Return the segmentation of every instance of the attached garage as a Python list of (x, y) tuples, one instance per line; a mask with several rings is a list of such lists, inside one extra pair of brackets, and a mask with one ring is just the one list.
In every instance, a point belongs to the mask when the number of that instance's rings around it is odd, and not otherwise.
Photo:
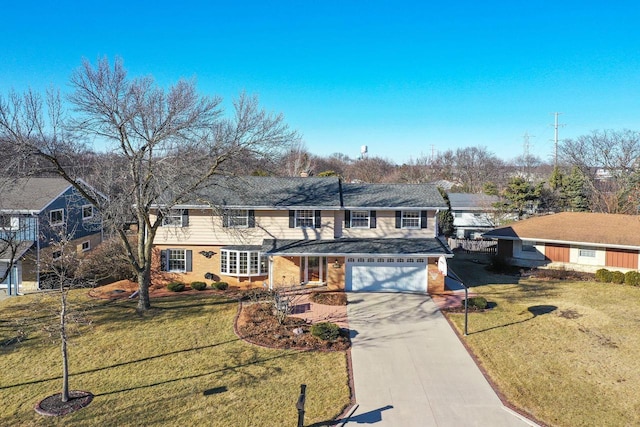
[(350, 291), (377, 292), (412, 292), (427, 293), (427, 259), (414, 257), (377, 257), (375, 258), (347, 258), (345, 276), (345, 290)]

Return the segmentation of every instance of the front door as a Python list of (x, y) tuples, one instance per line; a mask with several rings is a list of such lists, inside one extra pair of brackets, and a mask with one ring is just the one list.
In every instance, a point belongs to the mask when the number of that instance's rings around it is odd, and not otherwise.
[(319, 283), (323, 281), (324, 271), (323, 265), (324, 257), (314, 256), (309, 256), (304, 258), (301, 264), (301, 278), (303, 283), (308, 283), (310, 282)]

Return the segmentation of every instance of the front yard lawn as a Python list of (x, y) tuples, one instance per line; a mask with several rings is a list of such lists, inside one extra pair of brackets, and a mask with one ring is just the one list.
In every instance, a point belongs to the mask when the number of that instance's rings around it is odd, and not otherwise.
[[(570, 282), (530, 279), (517, 279), (513, 284), (506, 283), (474, 287), (473, 291), (497, 305), (492, 309), (481, 313), (474, 312), (469, 314), (469, 335), (463, 338), (493, 381), (511, 404), (532, 414), (546, 424), (557, 426), (621, 426), (640, 425), (640, 291), (638, 287), (590, 282)], [(457, 313), (446, 314), (460, 331), (463, 327), (464, 315)]]
[[(90, 300), (85, 289), (71, 292), (73, 303), (87, 308), (92, 325), (81, 327), (81, 334), (70, 340), (70, 389), (91, 391), (95, 396), (93, 402), (82, 410), (60, 418), (43, 417), (34, 411), (34, 406), (40, 399), (60, 391), (61, 362), (58, 344), (49, 342), (36, 324), (49, 320), (56, 321), (54, 312), (32, 312), (34, 296), (11, 298), (0, 302), (0, 353), (2, 375), (0, 385), (0, 425), (111, 425), (126, 426), (155, 425), (268, 426), (295, 425), (297, 418), (296, 404), (301, 384), (307, 384), (305, 424), (319, 423), (336, 417), (350, 403), (345, 352), (312, 352), (267, 349), (243, 342), (233, 333), (233, 321), (238, 309), (237, 301), (214, 295), (179, 296), (154, 299), (151, 312), (141, 317), (135, 311), (136, 301), (126, 300), (110, 301)], [(26, 325), (15, 319), (26, 319), (27, 339), (17, 344), (13, 340)]]

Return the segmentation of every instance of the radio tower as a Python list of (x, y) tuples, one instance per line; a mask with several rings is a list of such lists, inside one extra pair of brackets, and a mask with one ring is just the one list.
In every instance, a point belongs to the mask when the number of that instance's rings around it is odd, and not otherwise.
[(556, 113), (551, 113), (555, 115), (554, 130), (554, 142), (555, 150), (554, 165), (556, 169), (558, 165), (558, 130), (559, 126), (564, 126), (564, 124), (559, 124), (559, 118), (560, 112), (554, 112)]

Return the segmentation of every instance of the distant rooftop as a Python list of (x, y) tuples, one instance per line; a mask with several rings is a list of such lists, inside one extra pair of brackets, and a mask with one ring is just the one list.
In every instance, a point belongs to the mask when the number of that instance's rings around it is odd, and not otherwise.
[(448, 193), (448, 195), (452, 210), (488, 210), (493, 209), (493, 204), (498, 202), (501, 200), (499, 196), (492, 196), (484, 194), (462, 193)]
[(71, 186), (68, 182), (61, 178), (22, 178), (18, 179), (9, 179), (0, 183), (0, 210), (14, 211), (27, 210), (40, 211), (56, 198), (66, 191)]

